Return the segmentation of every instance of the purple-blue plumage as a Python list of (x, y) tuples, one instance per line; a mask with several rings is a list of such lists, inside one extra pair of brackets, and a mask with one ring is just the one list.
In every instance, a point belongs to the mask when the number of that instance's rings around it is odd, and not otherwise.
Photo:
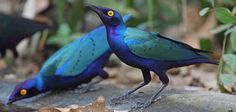
[(138, 108), (143, 108), (147, 107), (153, 103), (158, 97), (161, 91), (162, 92), (169, 82), (169, 79), (165, 72), (169, 69), (177, 67), (180, 67), (189, 65), (202, 63), (217, 64), (217, 63), (202, 54), (209, 53), (209, 52), (193, 48), (188, 45), (168, 38), (164, 36), (157, 33), (153, 33), (134, 28), (130, 28), (125, 25), (119, 13), (113, 9), (101, 7), (100, 6), (88, 5), (88, 9), (89, 8), (98, 14), (101, 19), (106, 27), (107, 33), (107, 39), (110, 47), (114, 53), (118, 56), (120, 60), (129, 65), (137, 68), (141, 69), (143, 74), (144, 82), (139, 85), (135, 88), (129, 91), (125, 94), (119, 97), (112, 99), (112, 101), (118, 101), (125, 98), (130, 94), (134, 92), (142, 87), (146, 85), (151, 81), (151, 77), (150, 72), (151, 71), (155, 72), (159, 77), (162, 83), (162, 85), (148, 101), (143, 104), (137, 105)]
[[(100, 26), (102, 27), (97, 28), (78, 39), (71, 43), (65, 46), (52, 55), (44, 64), (38, 74), (33, 78), (25, 81), (17, 85), (9, 97), (9, 103), (19, 100), (31, 97), (44, 92), (51, 90), (60, 89), (64, 89), (70, 87), (75, 87), (83, 83), (87, 83), (93, 79), (94, 77), (99, 76), (104, 79), (108, 77), (108, 73), (102, 69), (112, 53), (106, 40), (106, 33), (105, 26)], [(124, 16), (124, 21), (127, 21), (130, 17), (130, 15)]]

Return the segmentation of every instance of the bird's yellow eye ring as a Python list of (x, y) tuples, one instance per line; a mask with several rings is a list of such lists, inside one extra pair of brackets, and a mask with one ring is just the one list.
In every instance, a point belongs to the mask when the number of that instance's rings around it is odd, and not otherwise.
[(114, 16), (114, 11), (111, 10), (107, 12), (107, 15), (111, 17)]
[(20, 91), (20, 95), (22, 95), (23, 96), (27, 94), (27, 90), (25, 89), (21, 89)]

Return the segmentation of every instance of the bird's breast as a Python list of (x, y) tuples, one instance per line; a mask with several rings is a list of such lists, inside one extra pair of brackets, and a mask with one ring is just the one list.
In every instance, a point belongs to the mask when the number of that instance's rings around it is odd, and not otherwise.
[(140, 60), (140, 57), (135, 56), (129, 49), (127, 45), (125, 44), (123, 35), (109, 35), (108, 40), (108, 44), (109, 42), (110, 47), (112, 50), (120, 60), (129, 65), (135, 67), (142, 68), (146, 66), (147, 65), (142, 65), (144, 64), (142, 60), (141, 58)]

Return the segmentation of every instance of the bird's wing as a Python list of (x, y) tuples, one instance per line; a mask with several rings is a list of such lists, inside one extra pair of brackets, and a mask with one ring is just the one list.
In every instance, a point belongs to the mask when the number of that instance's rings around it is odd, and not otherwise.
[[(40, 71), (41, 76), (42, 75), (51, 75), (70, 76), (75, 76), (80, 74), (81, 73), (91, 64), (108, 50), (109, 50), (109, 46), (107, 41), (105, 25), (100, 27), (95, 29), (80, 38), (69, 44), (65, 46), (59, 50), (46, 61)], [(126, 21), (132, 16), (128, 15), (127, 15), (123, 17), (124, 21)]]
[(183, 60), (197, 58), (201, 56), (199, 53), (202, 52), (206, 52), (201, 50), (200, 50), (192, 48), (192, 47), (186, 44), (173, 40), (163, 36), (157, 33), (152, 33), (137, 29), (133, 28), (127, 28), (127, 29), (124, 35), (124, 40), (128, 47), (132, 53), (141, 57), (150, 59), (159, 60), (170, 61)]
[(60, 50), (48, 59), (45, 63), (41, 70), (42, 71), (41, 74), (45, 75), (49, 75), (68, 76), (74, 76), (78, 75), (82, 72), (94, 61), (105, 52), (108, 48), (108, 45), (107, 48), (100, 48), (103, 50), (99, 51), (100, 50), (95, 51), (95, 47), (96, 47), (93, 41), (89, 39), (91, 38), (89, 37), (84, 37), (66, 46)]

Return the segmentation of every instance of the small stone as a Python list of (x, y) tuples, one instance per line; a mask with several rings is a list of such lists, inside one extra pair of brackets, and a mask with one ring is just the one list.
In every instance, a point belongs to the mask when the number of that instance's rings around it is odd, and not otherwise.
[(8, 75), (4, 75), (4, 79), (9, 80), (15, 80), (16, 79), (16, 75), (14, 74), (6, 74)]

